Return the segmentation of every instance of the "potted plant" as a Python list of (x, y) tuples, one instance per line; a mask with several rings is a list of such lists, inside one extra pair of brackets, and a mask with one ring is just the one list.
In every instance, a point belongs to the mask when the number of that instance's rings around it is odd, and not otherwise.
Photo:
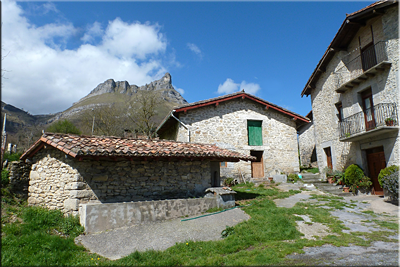
[(364, 176), (361, 180), (356, 183), (357, 189), (361, 194), (369, 194), (371, 191), (372, 182), (370, 178), (366, 176)]
[(351, 164), (345, 171), (344, 177), (345, 183), (346, 185), (350, 187), (350, 191), (352, 191), (354, 195), (355, 194), (357, 193), (358, 188), (357, 188), (359, 181), (361, 181), (364, 176), (365, 176), (363, 171), (358, 165), (354, 164)]
[(334, 177), (332, 168), (328, 167), (325, 167), (323, 170), (324, 174), (325, 173), (327, 180), (329, 183), (333, 183), (334, 181)]
[(337, 186), (338, 185), (344, 185), (344, 173), (341, 171), (336, 170), (334, 173), (335, 178)]
[(394, 124), (394, 119), (392, 118), (386, 118), (385, 120), (386, 126), (393, 126)]

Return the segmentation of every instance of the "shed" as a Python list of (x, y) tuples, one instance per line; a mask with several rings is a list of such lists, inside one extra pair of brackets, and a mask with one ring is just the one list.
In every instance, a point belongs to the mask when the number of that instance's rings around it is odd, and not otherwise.
[(254, 157), (244, 155), (212, 145), (150, 139), (141, 139), (95, 136), (82, 136), (67, 134), (60, 134), (46, 133), (21, 156), (20, 160), (28, 160), (32, 162), (30, 174), (28, 202), (31, 205), (41, 205), (53, 209), (60, 209), (66, 214), (78, 214), (79, 204), (92, 203), (108, 203), (185, 198), (204, 195), (204, 190), (212, 186), (219, 177), (219, 166), (222, 161), (236, 162), (242, 160), (255, 160)]

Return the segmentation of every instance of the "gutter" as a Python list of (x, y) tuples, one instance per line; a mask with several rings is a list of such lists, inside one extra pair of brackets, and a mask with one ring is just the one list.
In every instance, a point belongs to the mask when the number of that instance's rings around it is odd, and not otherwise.
[(173, 112), (177, 111), (176, 110), (172, 110), (170, 114), (170, 116), (171, 116), (179, 122), (182, 126), (188, 130), (188, 142), (190, 142), (190, 130), (187, 125), (186, 125), (180, 120), (175, 116), (174, 116)]

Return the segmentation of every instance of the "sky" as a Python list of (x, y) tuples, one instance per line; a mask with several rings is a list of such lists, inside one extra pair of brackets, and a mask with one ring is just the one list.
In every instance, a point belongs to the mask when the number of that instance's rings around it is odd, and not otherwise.
[(342, 2), (332, 1), (297, 1), (215, 2), (211, 1), (185, 2), (178, 1), (166, 2), (109, 1), (21, 2), (3, 0), (1, 4), (2, 72), (2, 101), (27, 111), (33, 115), (55, 113), (65, 110), (85, 96), (99, 84), (109, 79), (123, 81), (140, 86), (160, 78), (167, 72), (171, 74), (173, 86), (189, 103), (207, 99), (242, 90), (304, 116), (311, 110), (311, 97), (301, 97), (302, 90), (348, 13), (354, 12), (374, 2), (371, 1)]

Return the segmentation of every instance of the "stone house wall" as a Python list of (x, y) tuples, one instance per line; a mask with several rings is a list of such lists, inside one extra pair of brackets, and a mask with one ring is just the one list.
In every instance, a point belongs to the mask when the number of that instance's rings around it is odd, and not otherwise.
[[(226, 102), (222, 102), (217, 106), (211, 106), (201, 107), (187, 111), (187, 113), (179, 113), (179, 119), (190, 129), (190, 142), (215, 144), (219, 147), (232, 150), (246, 155), (250, 155), (250, 150), (263, 151), (264, 173), (266, 177), (283, 172), (288, 173), (299, 172), (299, 166), (296, 124), (292, 118), (270, 108), (267, 111), (264, 106), (247, 99), (234, 99)], [(243, 176), (248, 180), (251, 176), (251, 162), (241, 162), (235, 163), (227, 163), (226, 167), (221, 167), (221, 177), (232, 177), (234, 178)], [(262, 134), (263, 142), (262, 146), (248, 146), (247, 120), (255, 120), (262, 121)], [(186, 128), (179, 124), (175, 133), (167, 133), (171, 136), (176, 136), (177, 141), (188, 141), (189, 132)]]
[(312, 122), (302, 127), (299, 131), (298, 140), (299, 144), (300, 164), (300, 165), (305, 167), (309, 167), (315, 164), (315, 163), (316, 162), (312, 161), (313, 153), (315, 146), (315, 139), (314, 126)]
[(143, 161), (131, 161), (127, 160), (121, 161), (89, 160), (79, 161), (54, 148), (48, 146), (35, 154), (30, 175), (28, 204), (32, 205), (39, 204), (51, 209), (60, 209), (66, 214), (78, 214), (79, 204), (88, 203), (104, 203), (123, 202), (192, 197), (204, 194), (204, 190), (211, 186), (211, 180), (210, 165), (215, 163), (207, 160), (199, 161), (159, 161), (155, 160)]
[[(383, 135), (357, 142), (339, 142), (339, 123), (338, 112), (335, 104), (342, 103), (344, 119), (358, 112), (362, 111), (362, 100), (359, 93), (369, 88), (372, 90), (374, 104), (395, 102), (399, 108), (398, 71), (399, 71), (398, 60), (398, 6), (388, 9), (382, 16), (369, 20), (355, 35), (349, 46), (347, 51), (337, 52), (326, 68), (326, 70), (320, 77), (316, 84), (316, 88), (312, 90), (311, 96), (313, 115), (313, 121), (315, 129), (316, 148), (319, 168), (322, 169), (327, 166), (327, 159), (323, 148), (331, 147), (333, 165), (333, 169), (342, 170), (351, 164), (355, 163), (361, 165), (365, 171), (367, 169), (366, 160), (363, 150), (373, 147), (384, 145), (387, 166), (399, 162), (399, 133), (395, 134)], [(338, 87), (334, 72), (338, 72), (344, 64), (342, 59), (347, 57), (353, 57), (359, 54), (359, 36), (361, 41), (362, 46), (368, 43), (372, 40), (371, 29), (372, 24), (374, 39), (374, 43), (381, 41), (386, 41), (386, 50), (389, 60), (392, 64), (390, 68), (341, 94), (334, 91)]]

